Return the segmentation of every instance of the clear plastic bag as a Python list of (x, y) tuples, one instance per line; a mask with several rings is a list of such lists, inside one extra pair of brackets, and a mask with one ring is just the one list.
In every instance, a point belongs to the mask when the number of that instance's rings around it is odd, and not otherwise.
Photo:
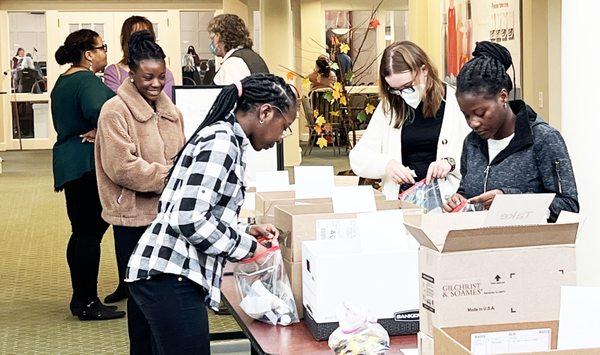
[(426, 209), (428, 213), (441, 213), (443, 210), (443, 202), (439, 184), (437, 179), (432, 179), (429, 184), (425, 184), (425, 178), (423, 180), (416, 182), (413, 186), (399, 194), (399, 198), (400, 200), (412, 203)]
[(283, 263), (281, 252), (278, 246), (273, 246), (263, 253), (256, 255), (249, 259), (237, 263), (234, 272), (237, 287), (242, 297), (240, 306), (248, 316), (263, 322), (275, 325), (288, 325), (299, 321), (296, 305), (290, 285)]
[(374, 319), (368, 318), (368, 312), (361, 307), (343, 302), (337, 310), (337, 315), (340, 326), (329, 336), (328, 345), (336, 354), (383, 354), (390, 349), (390, 340), (387, 331)]
[(483, 211), (485, 210), (484, 205), (480, 203), (476, 203), (474, 204), (470, 203), (469, 204), (467, 200), (464, 200), (463, 202), (452, 210), (453, 214), (455, 212), (468, 212)]

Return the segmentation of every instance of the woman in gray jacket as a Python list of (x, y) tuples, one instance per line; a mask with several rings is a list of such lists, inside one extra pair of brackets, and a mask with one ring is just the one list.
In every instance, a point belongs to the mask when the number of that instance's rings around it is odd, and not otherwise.
[(511, 56), (506, 48), (498, 44), (486, 41), (478, 43), (473, 53), (474, 58), (464, 65), (457, 78), (457, 100), (468, 124), (474, 130), (465, 139), (461, 160), (461, 170), (462, 180), (458, 191), (443, 208), (449, 212), (467, 198), (470, 203), (482, 203), (487, 210), (497, 194), (540, 193), (555, 193), (556, 195), (550, 206), (549, 221), (554, 222), (562, 210), (578, 212), (579, 206), (574, 175), (566, 145), (560, 133), (551, 127), (524, 102), (520, 100), (509, 101), (509, 94), (513, 87), (512, 82), (506, 71), (512, 64)]

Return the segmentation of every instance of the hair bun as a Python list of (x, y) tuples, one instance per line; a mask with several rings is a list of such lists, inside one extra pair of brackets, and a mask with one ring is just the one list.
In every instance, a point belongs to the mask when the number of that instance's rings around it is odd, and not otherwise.
[(481, 57), (486, 57), (495, 59), (499, 61), (503, 66), (506, 71), (513, 64), (511, 55), (509, 51), (503, 46), (499, 44), (493, 42), (487, 41), (476, 42), (476, 46), (472, 54), (474, 58)]
[(148, 30), (144, 30), (140, 31), (137, 31), (132, 34), (131, 34), (128, 45), (131, 48), (136, 48), (140, 47), (143, 43), (148, 42), (155, 42), (155, 38), (153, 34)]
[(64, 44), (59, 47), (55, 53), (55, 59), (59, 65), (63, 65), (69, 63), (76, 63), (79, 59), (79, 51), (71, 45), (64, 45)]

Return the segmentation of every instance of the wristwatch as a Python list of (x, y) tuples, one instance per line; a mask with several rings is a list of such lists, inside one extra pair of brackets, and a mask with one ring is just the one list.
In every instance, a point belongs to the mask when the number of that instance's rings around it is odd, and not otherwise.
[(450, 172), (452, 172), (454, 171), (456, 167), (456, 163), (454, 159), (450, 157), (445, 157), (447, 158), (443, 158), (450, 164), (451, 168)]

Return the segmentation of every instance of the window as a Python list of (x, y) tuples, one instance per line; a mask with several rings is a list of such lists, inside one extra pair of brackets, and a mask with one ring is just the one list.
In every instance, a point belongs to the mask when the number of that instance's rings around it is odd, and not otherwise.
[(47, 91), (46, 82), (46, 68), (47, 56), (46, 33), (46, 20), (44, 12), (9, 12), (9, 35), (11, 62), (11, 91), (14, 93), (42, 93)]

